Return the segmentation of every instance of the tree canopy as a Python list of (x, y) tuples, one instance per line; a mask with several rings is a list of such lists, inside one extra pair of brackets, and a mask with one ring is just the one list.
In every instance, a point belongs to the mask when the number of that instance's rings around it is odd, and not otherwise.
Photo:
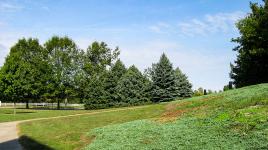
[(152, 68), (143, 75), (138, 68), (133, 65), (127, 69), (122, 61), (118, 58), (120, 53), (118, 46), (115, 49), (109, 48), (107, 44), (103, 42), (94, 42), (88, 46), (86, 50), (80, 49), (70, 37), (64, 37), (54, 36), (41, 45), (37, 39), (30, 38), (28, 39), (20, 39), (11, 49), (9, 54), (6, 58), (4, 65), (0, 69), (0, 98), (11, 100), (14, 102), (39, 102), (43, 101), (50, 102), (57, 102), (60, 109), (60, 103), (70, 101), (83, 102), (86, 109), (95, 109), (113, 107), (135, 105), (139, 105), (147, 103), (167, 101), (174, 100), (181, 97), (189, 97), (192, 95), (191, 86), (185, 74), (178, 68), (174, 70), (172, 64), (164, 53), (158, 63), (152, 65)]
[(240, 20), (237, 24), (237, 27), (240, 33), (240, 36), (231, 40), (239, 45), (233, 49), (238, 53), (236, 61), (231, 66), (231, 71), (230, 75), (233, 80), (236, 87), (241, 87), (260, 83), (264, 83), (268, 82), (268, 23), (268, 1), (266, 0), (263, 5), (259, 5), (256, 3), (250, 3), (251, 12), (245, 18)]

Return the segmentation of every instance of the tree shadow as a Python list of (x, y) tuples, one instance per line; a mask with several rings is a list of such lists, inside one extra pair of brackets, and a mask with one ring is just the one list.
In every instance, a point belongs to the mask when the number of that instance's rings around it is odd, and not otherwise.
[[(37, 112), (16, 112), (16, 114), (26, 114), (35, 113)], [(3, 114), (14, 114), (14, 112), (11, 113), (9, 112)]]
[(12, 140), (0, 143), (0, 150), (21, 150), (21, 149), (20, 145), (17, 144), (19, 144), (17, 139), (13, 140)]
[(19, 142), (22, 146), (24, 150), (54, 150), (54, 149), (50, 147), (35, 140), (27, 136), (23, 135), (24, 136), (19, 137)]

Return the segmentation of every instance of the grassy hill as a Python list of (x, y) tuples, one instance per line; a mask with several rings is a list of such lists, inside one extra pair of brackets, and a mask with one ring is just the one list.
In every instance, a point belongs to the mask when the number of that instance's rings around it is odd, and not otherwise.
[[(31, 149), (36, 148), (41, 145), (47, 145), (52, 149), (72, 149), (85, 147), (85, 149), (182, 149), (268, 149), (268, 84), (261, 84), (216, 94), (160, 104), (115, 111), (75, 117), (37, 121), (24, 123), (20, 125), (20, 136), (28, 138), (21, 138), (21, 143), (27, 148)], [(29, 144), (29, 139), (34, 140), (36, 144)]]

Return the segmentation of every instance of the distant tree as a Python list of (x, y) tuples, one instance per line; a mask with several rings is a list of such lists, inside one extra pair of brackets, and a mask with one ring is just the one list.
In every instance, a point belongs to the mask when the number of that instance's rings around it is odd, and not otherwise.
[(193, 95), (196, 96), (200, 96), (204, 95), (204, 89), (202, 87), (198, 88), (197, 90), (195, 90)]
[(207, 94), (212, 94), (215, 93), (211, 90), (209, 88)]
[(266, 0), (262, 6), (255, 3), (250, 3), (251, 13), (237, 23), (237, 27), (239, 31), (241, 36), (232, 40), (233, 42), (238, 43), (238, 46), (233, 49), (234, 51), (238, 52), (237, 59), (234, 64), (231, 64), (231, 71), (230, 76), (234, 81), (234, 85), (237, 87), (242, 87), (244, 86), (268, 82), (268, 23), (268, 1)]
[(176, 68), (174, 74), (175, 72), (175, 77), (176, 85), (178, 89), (179, 95), (179, 97), (185, 98), (186, 97), (191, 97), (193, 93), (192, 88), (191, 90), (192, 86), (191, 84), (188, 80), (186, 75), (182, 73), (180, 69), (178, 68)]
[(171, 63), (165, 54), (162, 54), (158, 63), (154, 64), (153, 65), (151, 70), (152, 90), (152, 100), (155, 102), (161, 102), (174, 100), (175, 98), (179, 97), (179, 90), (176, 84), (175, 76), (173, 67)]
[(233, 83), (230, 81), (228, 85), (229, 90), (230, 89), (233, 89)]
[(48, 62), (51, 70), (48, 74), (49, 76), (47, 88), (48, 92), (48, 96), (52, 98), (57, 100), (57, 108), (60, 109), (60, 104), (64, 99), (67, 100), (67, 98), (72, 96), (74, 93), (74, 77), (76, 74), (76, 67), (78, 62), (77, 57), (79, 53), (79, 50), (74, 42), (70, 38), (66, 37), (62, 37), (54, 36), (46, 42), (44, 46), (46, 51), (47, 55)]
[(122, 61), (118, 59), (108, 72), (107, 75), (107, 77), (105, 81), (105, 91), (107, 92), (106, 99), (109, 100), (109, 103), (113, 103), (117, 101), (118, 101), (117, 93), (116, 90), (116, 86), (117, 86), (119, 81), (124, 74), (125, 74), (127, 70), (125, 66)]
[(208, 90), (204, 89), (204, 95), (207, 95), (207, 91)]
[(120, 102), (132, 104), (137, 104), (146, 103), (150, 101), (148, 97), (146, 95), (146, 86), (148, 83), (148, 81), (137, 68), (133, 65), (127, 71), (122, 77), (118, 83), (118, 84), (116, 87), (116, 89)]

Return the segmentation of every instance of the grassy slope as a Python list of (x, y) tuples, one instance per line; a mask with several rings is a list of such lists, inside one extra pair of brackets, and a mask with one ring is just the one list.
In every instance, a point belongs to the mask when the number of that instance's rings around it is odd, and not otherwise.
[[(71, 149), (83, 147), (85, 143), (92, 142), (85, 149), (181, 149), (260, 149), (268, 149), (268, 84), (261, 84), (218, 94), (193, 98), (160, 105), (151, 105), (146, 108), (92, 115), (60, 119), (48, 121), (38, 121), (21, 124), (21, 134), (36, 140), (40, 143), (48, 145), (54, 149)], [(83, 135), (89, 130), (87, 138)], [(29, 143), (23, 144), (29, 147)]]
[(88, 134), (97, 136), (92, 144), (88, 145), (86, 149), (157, 149), (231, 149), (268, 149), (268, 84), (263, 84), (226, 92), (220, 94), (200, 97), (182, 101), (173, 102), (167, 106), (167, 111), (160, 118), (153, 120), (142, 120), (95, 129)]

